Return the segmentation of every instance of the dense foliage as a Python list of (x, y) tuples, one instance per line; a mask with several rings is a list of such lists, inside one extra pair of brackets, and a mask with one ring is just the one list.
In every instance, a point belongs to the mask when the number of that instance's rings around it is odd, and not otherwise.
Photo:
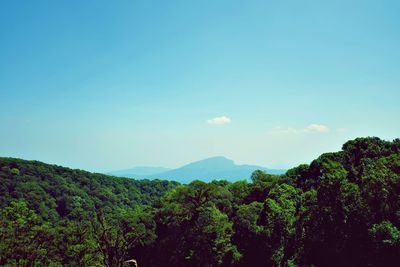
[(135, 259), (142, 266), (356, 266), (395, 266), (400, 252), (400, 140), (386, 141), (376, 138), (359, 138), (345, 143), (341, 152), (323, 154), (309, 165), (301, 165), (280, 176), (272, 175), (259, 171), (254, 172), (249, 183), (245, 180), (232, 183), (217, 181), (207, 183), (196, 181), (186, 185), (163, 181), (139, 181), (96, 174), (49, 165), (38, 162), (4, 158), (0, 160), (0, 265), (17, 266), (128, 266), (127, 260)]

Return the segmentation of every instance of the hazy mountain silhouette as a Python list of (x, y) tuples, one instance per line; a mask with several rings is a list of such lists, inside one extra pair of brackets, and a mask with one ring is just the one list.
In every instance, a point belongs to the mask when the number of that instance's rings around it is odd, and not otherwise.
[(160, 167), (141, 166), (139, 167), (135, 167), (133, 168), (116, 171), (114, 171), (107, 173), (113, 175), (117, 176), (134, 178), (138, 176), (144, 176), (156, 174), (165, 172), (171, 170), (170, 168)]
[[(221, 156), (213, 157), (187, 164), (179, 168), (175, 169), (158, 172), (159, 168), (154, 168), (155, 173), (151, 173), (152, 169), (151, 167), (140, 167), (122, 171), (117, 171), (108, 173), (113, 175), (141, 179), (145, 178), (150, 179), (161, 179), (174, 180), (183, 183), (188, 183), (194, 180), (210, 181), (216, 179), (222, 179), (230, 181), (236, 181), (250, 178), (252, 172), (256, 170), (262, 170), (272, 174), (282, 174), (287, 170), (275, 169), (269, 169), (265, 167), (253, 165), (238, 165), (234, 163), (234, 161)], [(135, 173), (134, 170), (141, 170), (144, 168), (149, 172), (145, 173)]]

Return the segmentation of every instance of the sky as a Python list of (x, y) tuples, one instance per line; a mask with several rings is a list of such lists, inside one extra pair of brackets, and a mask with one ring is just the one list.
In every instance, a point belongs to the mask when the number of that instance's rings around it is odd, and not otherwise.
[(99, 172), (142, 166), (177, 167), (190, 162), (217, 155), (226, 156), (238, 163), (257, 164), (272, 168), (290, 168), (302, 163), (309, 163), (324, 152), (338, 151), (347, 140), (362, 136), (376, 136), (388, 140), (400, 137), (400, 1), (341, 1), (266, 1), (207, 0), (199, 1), (176, 0), (126, 1), (22, 1), (3, 0), (0, 4), (0, 156), (33, 159), (65, 166)]

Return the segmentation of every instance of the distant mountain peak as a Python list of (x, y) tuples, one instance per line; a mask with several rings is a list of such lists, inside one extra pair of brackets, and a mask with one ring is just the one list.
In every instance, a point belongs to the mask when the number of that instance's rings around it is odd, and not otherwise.
[(225, 157), (221, 156), (216, 156), (212, 157), (190, 163), (180, 168), (191, 168), (198, 167), (215, 168), (220, 169), (226, 167), (230, 167), (235, 166), (235, 165), (234, 161)]

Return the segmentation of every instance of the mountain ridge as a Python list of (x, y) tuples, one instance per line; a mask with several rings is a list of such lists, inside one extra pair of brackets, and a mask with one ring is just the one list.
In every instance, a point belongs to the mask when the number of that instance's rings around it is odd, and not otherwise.
[(105, 173), (105, 174), (110, 175), (121, 176), (130, 177), (125, 175), (129, 175), (133, 174), (141, 176), (142, 175), (150, 175), (165, 172), (173, 169), (169, 168), (163, 167), (142, 166), (139, 166), (131, 168), (115, 171), (113, 171)]
[(172, 180), (184, 183), (188, 183), (194, 180), (210, 181), (216, 179), (222, 179), (230, 181), (233, 181), (249, 179), (252, 173), (256, 170), (261, 170), (271, 174), (282, 174), (286, 172), (286, 170), (280, 169), (271, 169), (262, 166), (245, 164), (241, 165), (235, 163), (234, 161), (223, 156), (216, 156), (192, 162), (189, 163), (177, 168), (158, 173), (148, 173), (146, 174), (130, 173), (118, 171), (109, 172), (108, 174), (122, 177), (126, 177), (140, 179), (161, 179)]

